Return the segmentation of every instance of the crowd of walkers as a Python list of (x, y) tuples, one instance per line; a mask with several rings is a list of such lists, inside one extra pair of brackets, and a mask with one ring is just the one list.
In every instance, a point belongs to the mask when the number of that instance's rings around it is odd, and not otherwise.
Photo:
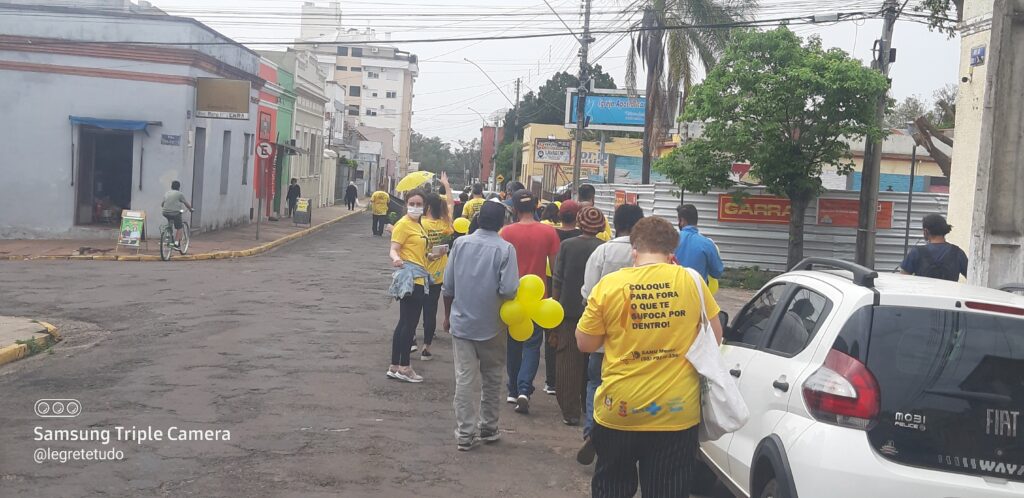
[[(585, 466), (597, 461), (590, 489), (594, 497), (630, 497), (640, 488), (643, 496), (688, 497), (701, 417), (701, 380), (686, 355), (706, 322), (721, 343), (720, 309), (707, 282), (721, 277), (724, 267), (717, 245), (698, 230), (699, 212), (692, 204), (678, 206), (676, 226), (659, 217), (645, 217), (641, 207), (629, 203), (616, 207), (611, 224), (594, 204), (595, 187), (582, 184), (575, 199), (544, 203), (516, 181), (502, 194), (487, 199), (480, 183), (460, 195), (457, 202), (445, 175), (437, 194), (428, 187), (404, 193), (405, 215), (385, 227), (389, 195), (381, 190), (372, 196), (374, 236), (391, 230), (390, 258), (395, 269), (389, 293), (400, 302), (387, 377), (414, 384), (425, 381), (411, 366), (411, 355), (419, 350), (421, 361), (431, 360), (439, 303), (444, 296), (443, 329), (451, 334), (455, 377), (454, 405), (457, 449), (463, 452), (500, 439), (498, 424), (503, 386), (516, 413), (528, 415), (544, 350), (544, 393), (555, 396), (564, 425), (582, 427), (582, 442), (576, 460)], [(559, 301), (565, 315), (560, 325), (551, 331), (536, 325), (527, 339), (514, 341), (500, 317), (503, 302), (517, 298), (521, 277), (533, 275), (545, 282), (544, 296)], [(901, 272), (953, 280), (966, 273), (967, 259), (960, 249), (944, 241), (951, 228), (940, 215), (930, 215), (921, 223), (928, 243), (909, 252)], [(422, 315), (424, 335), (422, 349), (418, 348), (415, 333)], [(460, 235), (455, 229), (459, 217), (470, 227)]]
[[(452, 335), (455, 374), (456, 447), (463, 452), (500, 439), (498, 427), (502, 386), (516, 413), (528, 415), (544, 350), (544, 393), (555, 395), (564, 425), (582, 426), (582, 443), (576, 459), (584, 465), (598, 461), (592, 485), (593, 496), (633, 496), (639, 486), (646, 496), (687, 496), (690, 470), (697, 447), (696, 428), (700, 416), (699, 377), (683, 356), (698, 334), (703, 292), (706, 316), (717, 325), (718, 307), (706, 284), (699, 286), (677, 262), (685, 261), (707, 279), (721, 275), (722, 264), (715, 245), (698, 232), (695, 207), (680, 207), (679, 229), (661, 218), (645, 218), (640, 206), (618, 205), (610, 222), (594, 204), (595, 188), (582, 184), (575, 199), (545, 203), (514, 181), (504, 193), (485, 199), (483, 185), (477, 184), (456, 199), (444, 175), (438, 193), (422, 188), (404, 194), (406, 214), (391, 225), (390, 257), (395, 270), (389, 293), (400, 302), (387, 377), (416, 384), (425, 380), (411, 367), (410, 357), (419, 349), (421, 360), (430, 360), (440, 298), (445, 298), (442, 328)], [(562, 323), (551, 331), (534, 324), (533, 332), (525, 341), (512, 340), (498, 315), (503, 303), (516, 297), (521, 276), (535, 275), (545, 282), (544, 296), (558, 300), (565, 314)], [(472, 220), (467, 235), (454, 232), (455, 218)], [(379, 210), (374, 202), (374, 235), (382, 234)], [(423, 348), (418, 348), (415, 333), (423, 316)]]

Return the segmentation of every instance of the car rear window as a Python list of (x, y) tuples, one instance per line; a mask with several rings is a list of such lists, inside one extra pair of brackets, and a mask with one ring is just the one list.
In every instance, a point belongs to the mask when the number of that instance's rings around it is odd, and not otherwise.
[(1024, 319), (972, 312), (885, 306), (873, 309), (867, 365), (878, 381), (881, 391), (881, 406), (878, 422), (869, 432), (869, 438), (876, 451), (887, 459), (904, 464), (952, 472), (1024, 481), (1024, 441), (1020, 433), (1024, 408)]

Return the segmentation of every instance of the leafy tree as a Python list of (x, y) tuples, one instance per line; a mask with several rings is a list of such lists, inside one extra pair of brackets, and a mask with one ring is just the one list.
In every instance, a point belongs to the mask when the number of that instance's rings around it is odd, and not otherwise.
[[(522, 137), (523, 126), (530, 123), (549, 124), (563, 124), (565, 120), (566, 91), (570, 88), (574, 89), (579, 87), (579, 78), (575, 75), (564, 71), (555, 74), (539, 87), (536, 92), (530, 91), (522, 97), (519, 108), (518, 127), (516, 123), (514, 108), (507, 111), (505, 118), (504, 136), (503, 143), (509, 143)], [(592, 68), (590, 73), (594, 80), (596, 88), (617, 88), (613, 78), (602, 70), (601, 64), (597, 64)]]
[(507, 179), (512, 179), (515, 177), (512, 163), (514, 154), (516, 155), (516, 171), (521, 171), (522, 161), (522, 156), (521, 151), (517, 156), (515, 153), (516, 150), (522, 151), (522, 141), (514, 141), (514, 142), (502, 144), (499, 149), (496, 159), (497, 168), (496, 173), (503, 176)]
[(707, 26), (727, 24), (743, 19), (757, 6), (753, 0), (635, 0), (627, 10), (642, 12), (641, 19), (633, 26), (640, 31), (632, 40), (627, 61), (626, 88), (636, 90), (637, 61), (646, 69), (646, 101), (643, 158), (643, 172), (649, 172), (654, 151), (659, 150), (672, 121), (677, 116), (671, 115), (682, 90), (684, 102), (695, 79), (698, 68), (709, 71), (726, 45), (730, 30), (710, 27), (702, 28), (672, 29), (687, 26)]
[(410, 155), (411, 161), (420, 162), (420, 169), (437, 173), (440, 173), (451, 160), (451, 155), (450, 144), (443, 142), (439, 137), (427, 137), (417, 132), (413, 131), (411, 136)]
[(768, 32), (738, 31), (704, 82), (692, 88), (683, 119), (704, 121), (704, 136), (687, 144), (657, 162), (656, 167), (686, 190), (706, 192), (713, 187), (729, 187), (729, 165), (737, 160), (751, 163), (751, 175), (759, 179), (770, 193), (787, 197), (791, 202), (788, 263), (792, 266), (803, 258), (804, 219), (808, 205), (823, 189), (819, 178), (824, 165), (836, 165), (841, 173), (848, 174), (854, 166), (846, 139), (861, 136), (880, 138), (885, 134), (874, 116), (874, 102), (887, 91), (888, 83), (884, 76), (863, 66), (860, 62), (839, 49), (824, 50), (820, 39), (812, 38), (805, 44), (792, 32), (784, 27)]
[(929, 115), (928, 105), (915, 96), (909, 96), (889, 109), (885, 117), (885, 125), (890, 128), (899, 129), (907, 129), (908, 123), (912, 123), (919, 117)]
[(913, 9), (919, 12), (925, 12), (929, 17), (929, 28), (946, 34), (950, 37), (955, 36), (957, 26), (962, 19), (963, 15), (964, 0), (924, 0)]
[(932, 93), (935, 100), (931, 116), (938, 128), (953, 128), (955, 125), (956, 109), (956, 100), (958, 92), (958, 86), (955, 84), (948, 84)]

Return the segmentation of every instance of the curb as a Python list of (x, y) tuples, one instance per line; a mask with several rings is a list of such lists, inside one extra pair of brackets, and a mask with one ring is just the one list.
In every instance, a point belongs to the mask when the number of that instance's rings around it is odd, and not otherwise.
[[(265, 244), (244, 250), (218, 251), (180, 256), (171, 259), (171, 261), (202, 261), (220, 259), (232, 259), (256, 256), (270, 251), (288, 243), (320, 231), (348, 217), (365, 211), (351, 211), (340, 216), (303, 230), (285, 236)], [(120, 261), (143, 262), (163, 262), (158, 255), (105, 255), (85, 256), (81, 255), (67, 256), (52, 255), (30, 256), (0, 256), (0, 260), (17, 261), (54, 261), (58, 260), (77, 261)], [(4, 364), (3, 355), (6, 348), (1, 348), (0, 353), (0, 365)]]
[[(0, 347), (0, 366), (13, 362), (28, 356), (29, 348), (27, 344), (13, 344), (6, 346)], [(42, 347), (51, 346), (63, 340), (57, 328), (51, 324), (41, 321), (34, 321), (45, 329), (47, 336), (35, 339), (36, 344)]]

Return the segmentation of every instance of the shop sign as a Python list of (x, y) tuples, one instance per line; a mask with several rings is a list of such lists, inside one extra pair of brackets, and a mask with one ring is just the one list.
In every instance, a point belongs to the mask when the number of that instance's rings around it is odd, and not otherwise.
[[(859, 224), (859, 200), (853, 199), (828, 199), (822, 198), (818, 200), (817, 225), (857, 228)], [(877, 210), (876, 227), (880, 229), (891, 229), (893, 225), (893, 216), (894, 206), (892, 201), (879, 201)]]
[(749, 196), (741, 198), (737, 198), (731, 194), (720, 194), (719, 198), (718, 215), (720, 221), (730, 222), (776, 224), (788, 224), (790, 221), (791, 205), (788, 199), (771, 196)]

